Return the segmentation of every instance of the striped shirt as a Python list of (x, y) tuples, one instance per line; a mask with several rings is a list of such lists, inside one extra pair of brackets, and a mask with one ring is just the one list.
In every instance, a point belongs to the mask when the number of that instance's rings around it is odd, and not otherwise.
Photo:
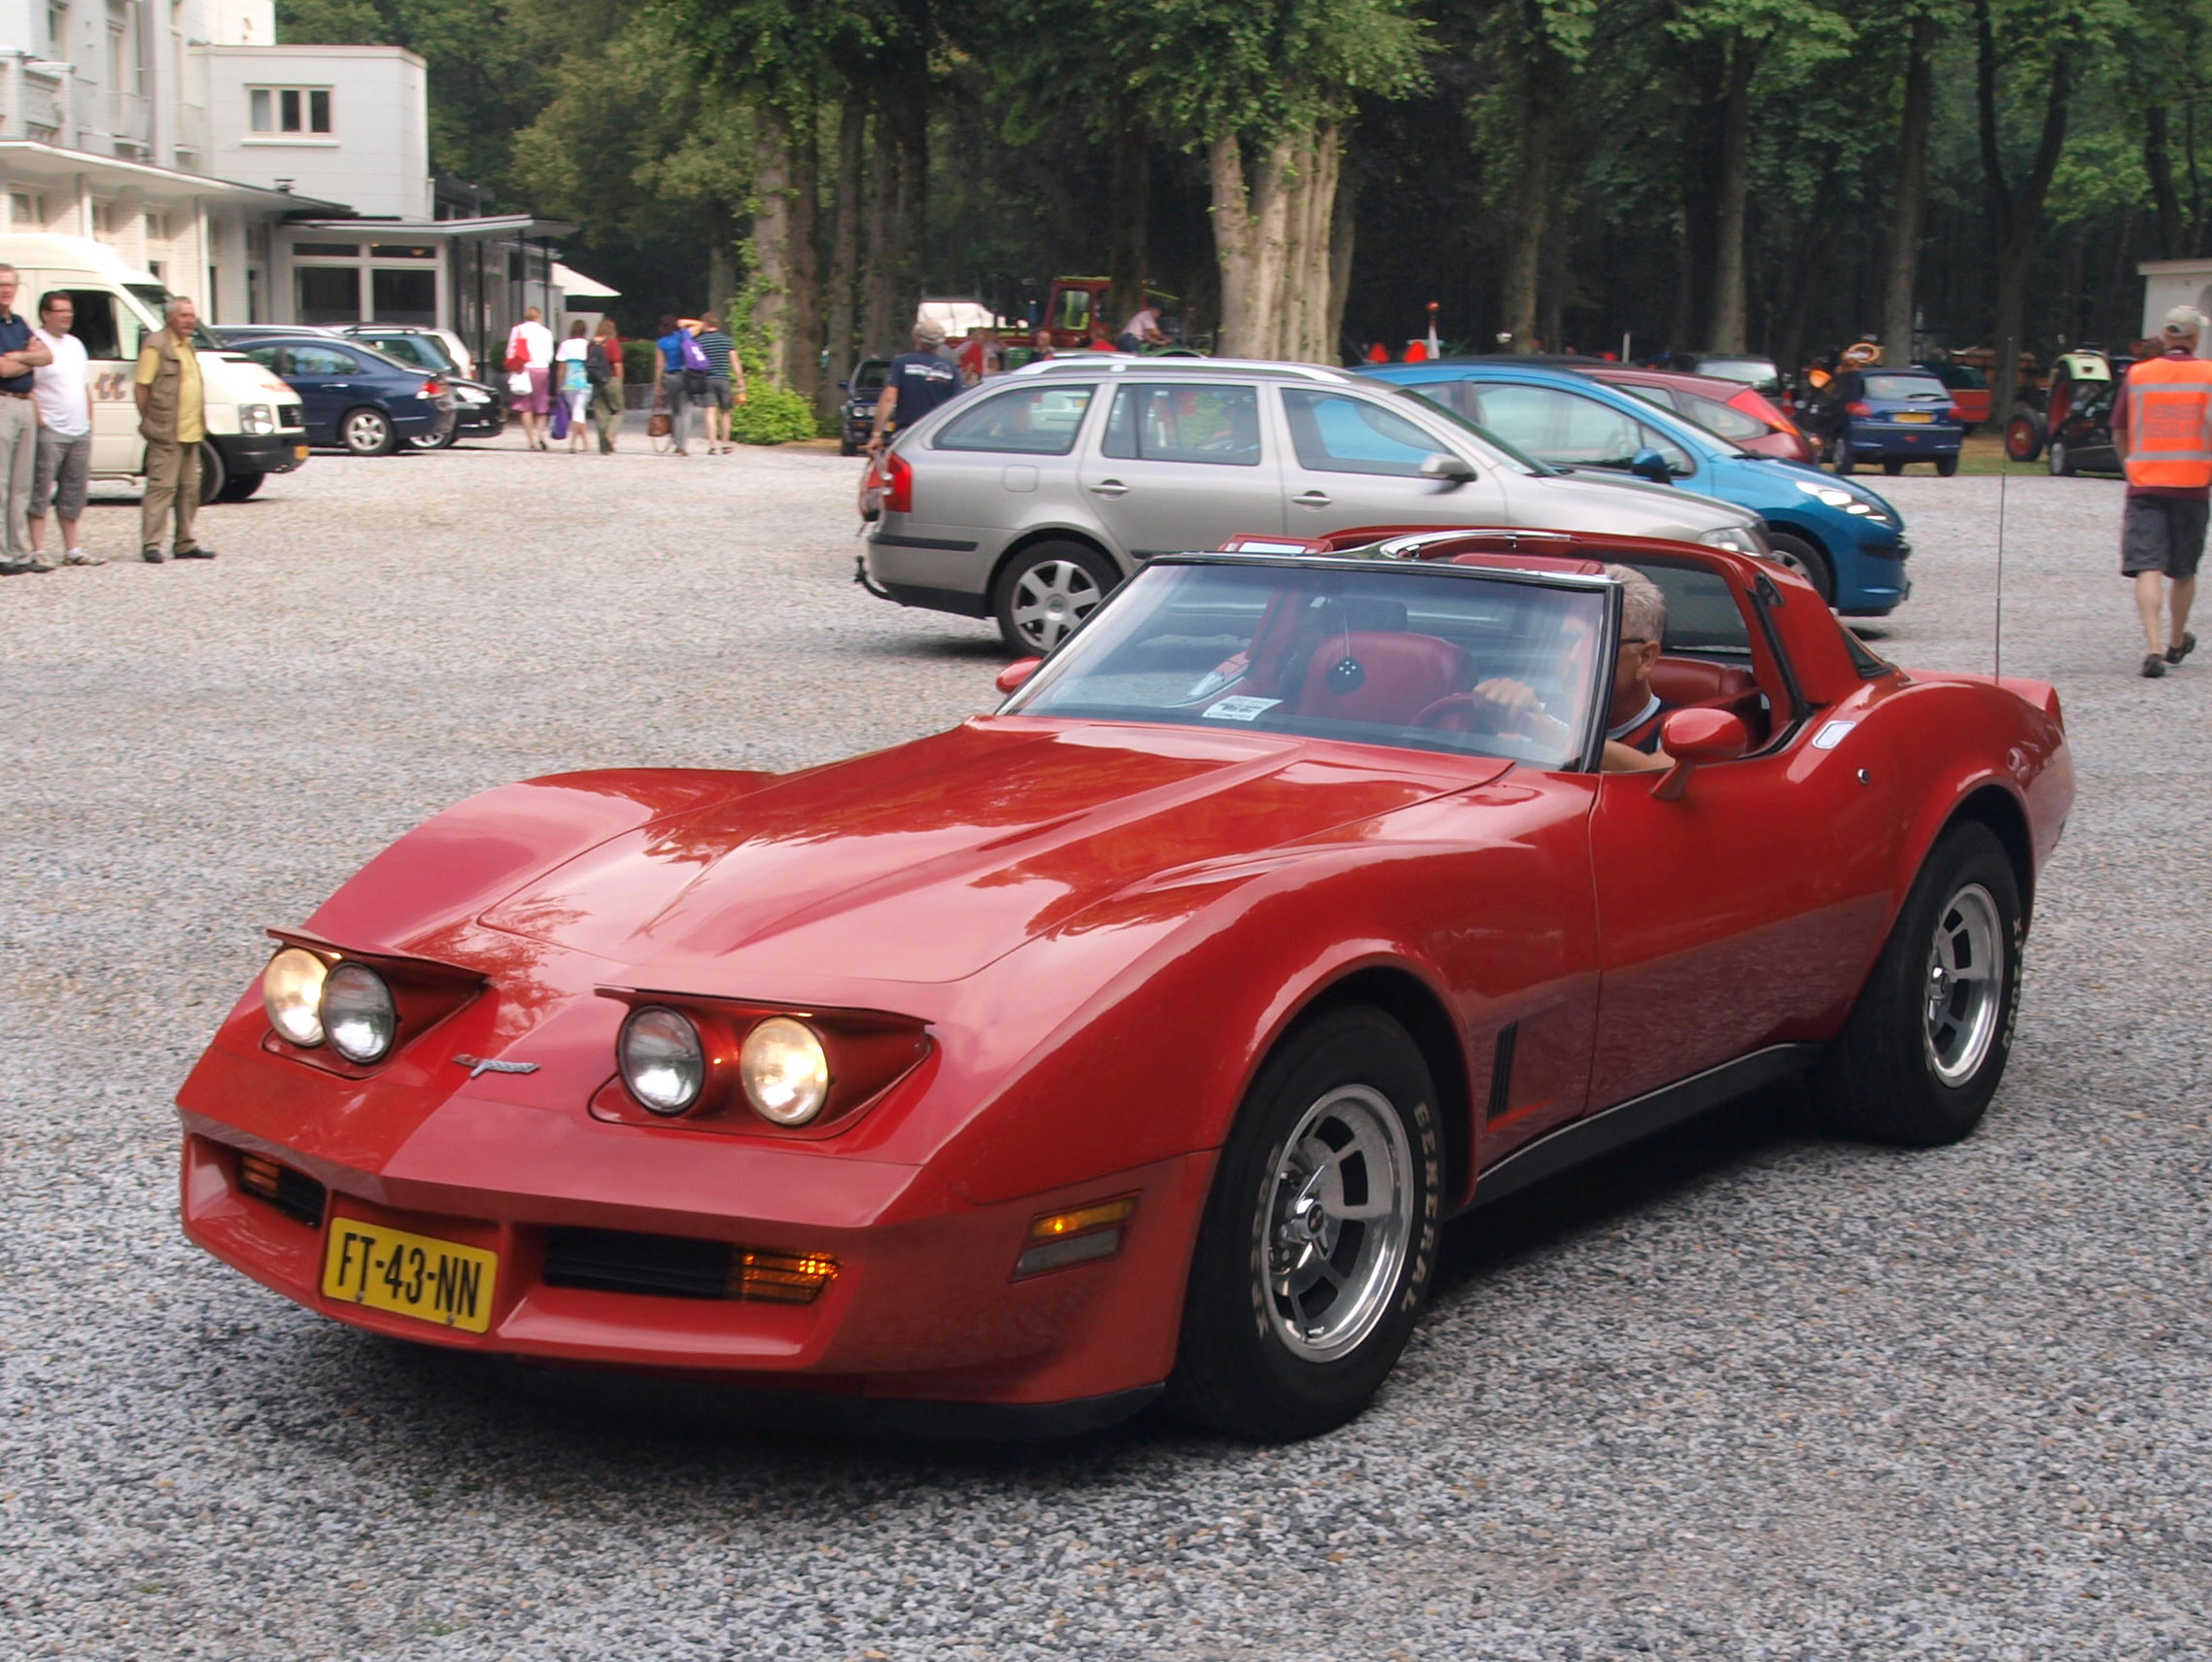
[(724, 331), (717, 329), (708, 329), (694, 337), (709, 360), (709, 373), (713, 376), (728, 378), (732, 373), (733, 339)]

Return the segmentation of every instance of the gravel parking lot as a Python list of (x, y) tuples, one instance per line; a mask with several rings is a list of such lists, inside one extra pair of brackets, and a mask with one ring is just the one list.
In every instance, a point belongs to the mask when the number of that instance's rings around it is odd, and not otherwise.
[[(77, 571), (0, 582), (7, 789), (0, 793), (0, 1656), (27, 1658), (2156, 1658), (2204, 1655), (2212, 1597), (2212, 1345), (2206, 1337), (2211, 877), (2212, 649), (2163, 681), (2146, 681), (2115, 557), (2120, 486), (2089, 479), (1883, 480), (1912, 521), (1918, 594), (1877, 643), (1905, 664), (1987, 668), (1998, 491), (2008, 491), (2005, 669), (2060, 683), (2081, 767), (2081, 804), (2041, 897), (2014, 1070), (1985, 1130), (1959, 1148), (1909, 1155), (1814, 1139), (1780, 1094), (1531, 1195), (1461, 1229), (1436, 1305), (1378, 1405), (1344, 1432), (1297, 1447), (1253, 1450), (1143, 1422), (1063, 1446), (975, 1449), (744, 1431), (371, 1339), (304, 1313), (186, 1246), (175, 1223), (172, 1091), (265, 952), (261, 925), (296, 919), (392, 835), (474, 789), (536, 772), (624, 763), (789, 767), (902, 740), (988, 706), (999, 654), (985, 626), (889, 608), (850, 584), (853, 464), (817, 450), (606, 459), (467, 448), (371, 463), (328, 457), (200, 522), (218, 562)], [(134, 508), (95, 504), (87, 543), (114, 556), (135, 544)]]

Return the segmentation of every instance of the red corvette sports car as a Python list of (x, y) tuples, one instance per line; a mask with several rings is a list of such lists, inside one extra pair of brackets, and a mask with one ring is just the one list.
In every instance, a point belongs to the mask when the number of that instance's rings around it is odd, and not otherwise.
[[(1899, 671), (1860, 646), (1804, 583), (1771, 565), (1710, 547), (1503, 531), (1419, 532), (1312, 551), (1194, 553), (1153, 560), (1045, 664), (1013, 668), (1005, 707), (934, 737), (792, 775), (647, 769), (561, 775), (490, 790), (402, 837), (281, 943), (182, 1088), (184, 1226), (212, 1254), (315, 1311), (405, 1340), (850, 1400), (955, 1430), (1011, 1412), (1035, 1432), (1106, 1424), (1160, 1397), (1195, 1422), (1261, 1438), (1310, 1436), (1357, 1414), (1389, 1373), (1425, 1298), (1444, 1219), (1801, 1068), (1834, 1131), (1914, 1145), (1955, 1140), (1978, 1124), (2006, 1065), (2036, 877), (2069, 812), (2073, 779), (2056, 693), (2039, 682)], [(1612, 771), (1638, 723), (1659, 738), (1647, 771)]]

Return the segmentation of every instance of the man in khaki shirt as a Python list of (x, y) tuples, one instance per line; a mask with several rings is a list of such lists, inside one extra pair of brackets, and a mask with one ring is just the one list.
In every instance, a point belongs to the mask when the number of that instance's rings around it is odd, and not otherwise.
[(200, 446), (205, 436), (203, 389), (193, 337), (197, 326), (196, 309), (191, 299), (175, 295), (166, 304), (167, 327), (146, 337), (137, 360), (134, 390), (142, 436), (146, 439), (145, 487), (142, 504), (142, 559), (151, 564), (164, 561), (160, 543), (166, 522), (174, 515), (173, 553), (178, 560), (214, 559), (216, 553), (196, 543), (192, 526), (199, 501)]

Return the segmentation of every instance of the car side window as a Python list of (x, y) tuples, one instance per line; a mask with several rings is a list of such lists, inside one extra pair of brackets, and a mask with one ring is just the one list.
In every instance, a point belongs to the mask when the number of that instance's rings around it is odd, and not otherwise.
[(126, 350), (113, 294), (103, 291), (75, 289), (64, 291), (72, 301), (74, 316), (71, 331), (85, 346), (88, 359), (96, 361), (113, 361), (135, 356), (137, 344), (135, 328), (130, 330), (131, 337)]
[(1596, 400), (1549, 387), (1514, 384), (1486, 384), (1479, 389), (1480, 414), (1475, 419), (1510, 442), (1554, 465), (1626, 467), (1642, 444), (1642, 424)]
[(413, 366), (429, 369), (438, 367), (430, 361), (419, 341), (409, 337), (392, 337), (381, 339), (371, 339), (369, 343), (384, 354)]
[(322, 346), (296, 346), (291, 349), (293, 373), (306, 375), (342, 375), (360, 372), (361, 364), (349, 355)]
[(951, 419), (931, 441), (933, 449), (1039, 455), (1066, 455), (1071, 451), (1093, 391), (1089, 386), (1044, 386), (1006, 392), (988, 398)]
[(1257, 388), (1247, 386), (1133, 384), (1118, 387), (1101, 444), (1102, 455), (1117, 459), (1255, 467), (1262, 461)]
[(275, 346), (252, 346), (245, 349), (246, 357), (273, 373), (283, 374), (282, 359), (283, 349)]
[(1366, 399), (1340, 394), (1285, 387), (1281, 394), (1297, 460), (1305, 470), (1416, 477), (1424, 461), (1445, 447), (1414, 423)]
[(1739, 442), (1760, 437), (1769, 433), (1766, 424), (1745, 412), (1718, 400), (1685, 393), (1677, 395), (1681, 412), (1699, 425), (1720, 436)]
[(1639, 448), (1654, 450), (1664, 459), (1670, 474), (1676, 477), (1685, 477), (1696, 472), (1696, 463), (1687, 451), (1664, 434), (1649, 427), (1638, 424)]

